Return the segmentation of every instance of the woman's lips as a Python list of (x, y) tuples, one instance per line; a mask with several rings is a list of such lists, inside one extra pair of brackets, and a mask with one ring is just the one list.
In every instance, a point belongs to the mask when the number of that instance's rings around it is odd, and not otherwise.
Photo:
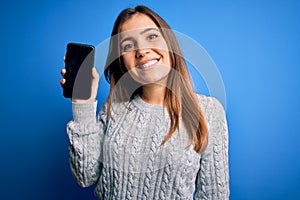
[(140, 69), (145, 69), (150, 67), (158, 63), (159, 61), (159, 59), (153, 59), (155, 60), (150, 60), (143, 64), (141, 64), (137, 65), (137, 68)]

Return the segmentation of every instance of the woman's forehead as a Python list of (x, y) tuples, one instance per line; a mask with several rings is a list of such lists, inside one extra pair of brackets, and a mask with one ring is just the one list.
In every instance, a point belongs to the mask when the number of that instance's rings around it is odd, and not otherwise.
[(120, 32), (125, 32), (132, 31), (140, 29), (146, 29), (144, 28), (154, 27), (158, 28), (156, 24), (154, 22), (150, 17), (146, 15), (141, 13), (137, 13), (137, 14), (132, 15), (129, 19), (122, 24), (120, 28)]

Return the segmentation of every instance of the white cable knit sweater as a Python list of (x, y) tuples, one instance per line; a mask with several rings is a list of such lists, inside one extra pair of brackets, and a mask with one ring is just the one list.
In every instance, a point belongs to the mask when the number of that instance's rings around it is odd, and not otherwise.
[(67, 131), (70, 142), (69, 155), (72, 174), (81, 186), (85, 187), (96, 184), (95, 194), (101, 200), (116, 199), (171, 200), (213, 199), (218, 200), (229, 199), (228, 145), (228, 136), (227, 125), (224, 110), (220, 103), (215, 98), (198, 95), (199, 100), (207, 122), (209, 138), (206, 150), (201, 155), (195, 152), (192, 145), (189, 146), (187, 135), (182, 124), (178, 130), (164, 146), (160, 144), (168, 133), (170, 120), (166, 109), (161, 106), (155, 106), (145, 103), (138, 94), (133, 100), (125, 104), (113, 104), (112, 120), (107, 116), (105, 103), (101, 109), (97, 118), (96, 115), (96, 103), (82, 104), (72, 103), (74, 120), (67, 123)]

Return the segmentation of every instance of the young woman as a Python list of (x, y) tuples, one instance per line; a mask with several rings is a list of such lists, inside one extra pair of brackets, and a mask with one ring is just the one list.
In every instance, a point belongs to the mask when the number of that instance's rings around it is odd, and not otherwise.
[[(110, 47), (105, 70), (105, 75), (110, 84), (110, 93), (96, 118), (97, 93), (99, 76), (95, 69), (93, 69), (92, 97), (88, 100), (72, 99), (72, 106), (74, 119), (67, 124), (67, 132), (70, 142), (69, 154), (72, 173), (80, 185), (84, 187), (96, 184), (95, 194), (100, 199), (185, 199), (229, 199), (228, 146), (228, 137), (226, 120), (224, 111), (220, 103), (214, 98), (194, 93), (184, 60), (178, 43), (173, 32), (164, 20), (154, 12), (145, 6), (138, 6), (122, 11), (115, 22), (110, 43)], [(61, 79), (62, 86), (66, 80)]]

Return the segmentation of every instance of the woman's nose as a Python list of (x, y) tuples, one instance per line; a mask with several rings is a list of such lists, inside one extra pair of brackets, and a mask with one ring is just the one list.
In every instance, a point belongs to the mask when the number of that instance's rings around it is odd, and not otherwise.
[(150, 52), (150, 47), (148, 42), (143, 39), (145, 38), (139, 38), (138, 40), (137, 38), (136, 47), (136, 57), (139, 58), (143, 57)]
[(150, 49), (148, 48), (138, 48), (136, 51), (136, 57), (139, 58), (143, 57), (150, 52)]

